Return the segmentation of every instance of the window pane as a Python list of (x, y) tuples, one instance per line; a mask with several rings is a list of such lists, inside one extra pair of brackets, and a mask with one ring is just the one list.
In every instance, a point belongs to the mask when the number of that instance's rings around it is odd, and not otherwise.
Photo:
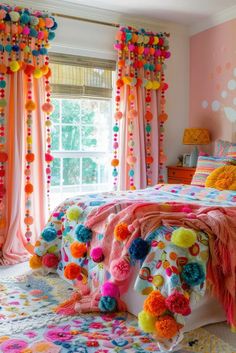
[(94, 124), (95, 113), (98, 108), (98, 101), (94, 100), (86, 99), (88, 100), (83, 100), (82, 105), (81, 118), (81, 122), (85, 124)]
[(76, 151), (80, 150), (80, 128), (76, 126), (72, 126), (70, 125), (68, 126), (62, 126), (62, 150), (72, 150)]
[(76, 185), (80, 184), (80, 158), (63, 158), (63, 184), (64, 186), (69, 185)]
[(51, 120), (56, 123), (59, 123), (60, 117), (60, 100), (58, 99), (52, 99), (52, 103), (54, 106), (54, 110), (52, 114), (51, 115)]
[(96, 132), (93, 126), (82, 125), (82, 150), (87, 151), (92, 151), (96, 150), (97, 142)]
[(60, 184), (60, 173), (61, 163), (61, 159), (59, 158), (54, 158), (54, 159), (51, 165), (51, 185), (54, 186), (59, 186)]
[(85, 184), (91, 184), (99, 182), (97, 181), (98, 167), (96, 159), (92, 158), (83, 158), (82, 161), (82, 183)]
[(71, 123), (78, 124), (80, 121), (80, 100), (78, 99), (63, 99), (62, 102), (62, 123)]
[(53, 125), (52, 128), (51, 133), (52, 131), (52, 142), (51, 147), (53, 151), (58, 151), (60, 148), (60, 127), (57, 125)]

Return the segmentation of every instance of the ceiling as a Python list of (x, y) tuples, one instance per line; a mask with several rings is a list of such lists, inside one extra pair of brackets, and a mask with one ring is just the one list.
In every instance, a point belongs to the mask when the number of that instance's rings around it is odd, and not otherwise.
[(236, 0), (88, 0), (61, 0), (61, 3), (72, 3), (80, 5), (84, 5), (108, 10), (116, 11), (128, 15), (149, 17), (151, 19), (156, 19), (184, 24), (185, 25), (191, 25), (196, 24), (200, 21), (203, 21), (221, 11), (227, 10), (236, 5)]

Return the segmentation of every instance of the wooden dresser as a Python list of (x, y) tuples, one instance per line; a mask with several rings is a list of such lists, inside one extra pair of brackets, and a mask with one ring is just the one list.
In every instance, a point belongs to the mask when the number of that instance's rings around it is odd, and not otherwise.
[(192, 178), (195, 172), (196, 167), (187, 167), (171, 166), (167, 166), (167, 168), (168, 174), (167, 172), (168, 179), (168, 183), (171, 184), (191, 184)]

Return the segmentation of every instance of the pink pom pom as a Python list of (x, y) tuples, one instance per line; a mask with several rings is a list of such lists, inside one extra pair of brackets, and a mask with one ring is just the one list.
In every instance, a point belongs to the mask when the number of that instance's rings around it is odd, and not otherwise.
[(46, 153), (45, 156), (45, 161), (49, 163), (53, 161), (54, 159), (54, 157), (48, 153)]
[(114, 259), (111, 263), (110, 268), (110, 272), (113, 278), (117, 281), (123, 281), (127, 279), (129, 277), (131, 269), (130, 264), (127, 259), (123, 258), (115, 260)]
[(38, 39), (41, 39), (39, 40), (44, 39), (44, 32), (43, 31), (39, 31), (38, 34)]
[(48, 29), (49, 28), (53, 27), (54, 23), (53, 19), (51, 18), (45, 18), (45, 25)]
[(54, 108), (53, 104), (49, 103), (44, 103), (42, 106), (42, 110), (46, 113), (52, 113), (54, 109)]
[(103, 249), (100, 247), (96, 247), (91, 250), (90, 255), (93, 261), (97, 263), (99, 263), (103, 261), (104, 259)]
[(6, 11), (2, 9), (0, 11), (0, 20), (4, 19), (6, 15)]
[(101, 287), (101, 295), (104, 296), (109, 296), (115, 298), (119, 298), (120, 294), (119, 289), (117, 285), (111, 282), (105, 282)]
[(132, 165), (136, 163), (136, 157), (134, 156), (128, 156), (127, 159), (127, 163), (130, 165)]
[(25, 35), (29, 35), (30, 31), (30, 28), (26, 26), (23, 28), (22, 34)]
[(114, 142), (113, 144), (113, 148), (116, 149), (118, 149), (119, 145), (118, 142)]
[(119, 111), (115, 113), (115, 120), (120, 120), (123, 116), (122, 112), (120, 111)]
[(56, 268), (58, 264), (59, 261), (57, 256), (54, 254), (45, 254), (42, 258), (42, 262), (43, 266), (50, 268)]

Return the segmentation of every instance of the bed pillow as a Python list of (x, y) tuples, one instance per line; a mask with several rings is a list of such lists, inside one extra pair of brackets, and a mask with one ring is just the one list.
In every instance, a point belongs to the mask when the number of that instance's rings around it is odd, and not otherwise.
[(207, 177), (206, 181), (205, 186), (208, 187), (214, 188), (220, 190), (229, 190), (236, 191), (236, 166), (232, 165), (227, 165), (229, 166), (223, 166), (216, 169)]
[(217, 157), (221, 157), (221, 158), (226, 156), (230, 148), (232, 147), (236, 148), (236, 143), (232, 143), (228, 141), (226, 141), (219, 139), (220, 140), (216, 140), (215, 145), (214, 152), (214, 156)]
[(230, 163), (229, 159), (225, 158), (220, 158), (209, 156), (199, 156), (195, 173), (192, 180), (191, 185), (193, 185), (205, 187), (205, 183), (208, 176), (216, 169), (223, 166), (227, 165), (231, 164)]

